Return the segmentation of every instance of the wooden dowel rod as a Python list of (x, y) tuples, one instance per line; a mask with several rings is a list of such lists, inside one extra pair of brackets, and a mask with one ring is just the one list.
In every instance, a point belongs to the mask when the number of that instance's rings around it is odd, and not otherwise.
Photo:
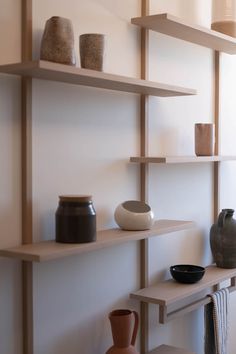
[[(141, 95), (140, 100), (140, 151), (141, 155), (146, 156), (148, 153), (148, 95)], [(148, 314), (148, 304), (141, 301), (140, 306), (140, 348), (141, 354), (145, 354), (148, 350), (148, 327), (149, 323)], [(140, 243), (140, 282), (141, 288), (147, 287), (149, 274), (148, 267), (148, 240), (142, 240)], [(148, 55), (149, 35), (149, 31), (142, 28), (141, 31), (141, 79), (148, 80)], [(140, 200), (146, 202), (147, 202), (148, 198), (148, 164), (140, 164)], [(149, 14), (149, 0), (142, 0), (141, 5), (141, 15), (144, 16)]]
[[(220, 109), (219, 105), (220, 103), (219, 99), (220, 93), (220, 54), (217, 50), (214, 53), (214, 83), (215, 81), (214, 88), (214, 110), (215, 138), (215, 155), (219, 155), (219, 139), (219, 113)], [(216, 222), (218, 217), (219, 209), (219, 193), (220, 195), (219, 186), (219, 170), (220, 166), (219, 162), (214, 162), (214, 170), (213, 175), (214, 173), (213, 181), (214, 179), (213, 186), (213, 207), (214, 205), (213, 214), (214, 222)]]
[[(21, 101), (22, 105), (21, 118), (21, 137), (22, 145), (21, 149), (22, 181), (22, 244), (27, 244), (32, 243), (33, 239), (32, 234), (32, 78), (22, 78), (21, 93)], [(34, 351), (33, 340), (33, 267), (32, 262), (22, 261), (22, 332), (23, 338), (22, 342), (23, 350), (23, 354), (33, 354)], [(21, 17), (22, 37), (22, 61), (28, 61), (32, 60), (32, 0), (22, 0), (21, 4), (22, 10)]]
[[(167, 311), (166, 320), (165, 322), (159, 322), (162, 323), (166, 323), (166, 322), (174, 319), (175, 318), (181, 316), (179, 315), (184, 315), (197, 309), (208, 304), (212, 301), (212, 298), (208, 295), (202, 299), (197, 300), (191, 303), (176, 310), (169, 313)], [(230, 286), (226, 288), (228, 289), (230, 293), (236, 291), (236, 287), (234, 286)]]

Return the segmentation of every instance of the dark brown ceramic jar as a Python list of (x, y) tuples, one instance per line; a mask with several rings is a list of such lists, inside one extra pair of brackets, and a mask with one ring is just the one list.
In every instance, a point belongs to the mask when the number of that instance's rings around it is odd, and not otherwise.
[(56, 212), (56, 242), (69, 243), (84, 243), (96, 241), (96, 214), (92, 202), (92, 196), (82, 195), (73, 196), (70, 195), (66, 196), (59, 196), (59, 205)]

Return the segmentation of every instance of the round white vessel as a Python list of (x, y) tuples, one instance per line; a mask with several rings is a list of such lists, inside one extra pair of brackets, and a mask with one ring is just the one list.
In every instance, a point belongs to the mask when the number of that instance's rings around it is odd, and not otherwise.
[(139, 201), (132, 200), (128, 200), (118, 205), (116, 209), (114, 214), (115, 220), (119, 227), (125, 230), (146, 230), (151, 228), (154, 222), (154, 215), (149, 205), (143, 202)]

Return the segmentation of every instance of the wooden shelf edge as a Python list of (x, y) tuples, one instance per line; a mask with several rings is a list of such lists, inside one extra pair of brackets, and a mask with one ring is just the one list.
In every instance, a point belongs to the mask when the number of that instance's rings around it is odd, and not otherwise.
[(166, 307), (170, 305), (176, 304), (180, 301), (186, 299), (203, 291), (226, 280), (236, 277), (236, 269), (227, 269), (219, 268), (214, 265), (206, 267), (206, 271), (204, 277), (200, 282), (193, 284), (182, 284), (177, 282), (172, 279), (165, 281), (159, 283), (158, 285), (146, 288), (144, 288), (130, 294), (130, 297), (138, 300), (144, 302), (151, 303)]
[(97, 241), (95, 242), (80, 244), (68, 244), (56, 243), (54, 240), (35, 243), (7, 249), (0, 250), (0, 256), (5, 257), (34, 262), (42, 262), (62, 258), (73, 255), (77, 255), (121, 244), (126, 242), (137, 241), (151, 237), (158, 236), (174, 232), (188, 229), (194, 227), (195, 223), (191, 221), (169, 220), (157, 220), (151, 230), (137, 231), (125, 231), (118, 228), (100, 231), (97, 232)]
[(147, 157), (143, 156), (137, 157), (130, 157), (130, 162), (135, 163), (147, 163), (145, 164), (152, 163), (166, 164), (197, 163), (217, 162), (232, 161), (236, 161), (236, 156), (218, 156), (214, 155), (216, 156), (177, 156), (157, 157)]
[(147, 354), (197, 354), (192, 352), (191, 352), (185, 349), (183, 349), (167, 345), (162, 345), (153, 350), (148, 352)]
[(230, 54), (236, 54), (236, 39), (232, 37), (216, 31), (194, 24), (192, 24), (184, 20), (172, 15), (167, 13), (152, 15), (148, 16), (132, 18), (131, 23), (142, 27), (148, 29), (176, 38), (196, 44), (218, 51), (224, 52)]
[(74, 66), (66, 65), (39, 60), (39, 61), (24, 62), (5, 65), (0, 65), (0, 73), (15, 75), (27, 76), (40, 79), (62, 82), (72, 84), (99, 88), (104, 89), (126, 92), (138, 94), (143, 94), (161, 97), (181, 96), (190, 95), (196, 95), (197, 91), (193, 89), (145, 80), (113, 74), (98, 71), (79, 68)]

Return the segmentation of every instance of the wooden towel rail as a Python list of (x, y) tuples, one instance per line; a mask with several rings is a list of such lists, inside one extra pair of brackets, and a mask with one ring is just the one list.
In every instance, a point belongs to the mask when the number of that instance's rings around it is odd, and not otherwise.
[[(163, 324), (180, 316), (195, 310), (210, 303), (212, 300), (210, 296), (206, 295), (205, 297), (197, 300), (189, 304), (168, 313), (167, 306), (160, 306), (159, 313), (159, 322)], [(227, 287), (230, 293), (236, 291), (236, 278), (234, 277), (230, 279), (231, 281), (231, 285)], [(215, 291), (219, 289), (218, 283), (216, 286), (217, 288), (213, 287)]]

